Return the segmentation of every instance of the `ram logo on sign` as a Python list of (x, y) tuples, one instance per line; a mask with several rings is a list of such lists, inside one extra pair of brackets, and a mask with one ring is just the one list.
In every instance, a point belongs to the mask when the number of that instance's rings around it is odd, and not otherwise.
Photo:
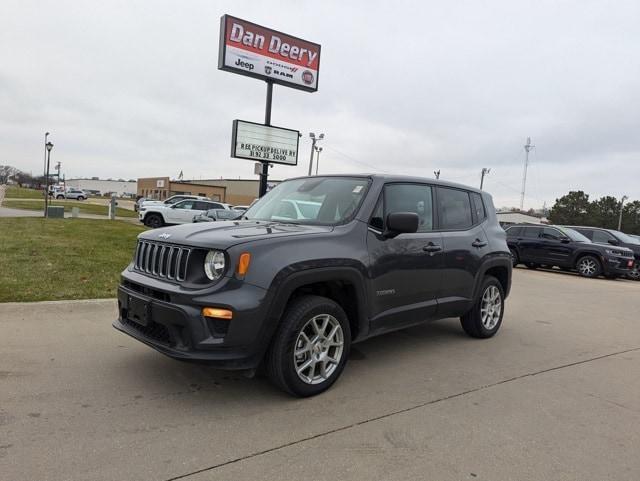
[(233, 127), (231, 157), (240, 158), (264, 162), (291, 165), (297, 165), (299, 137), (299, 131), (239, 120), (233, 120)]
[(312, 92), (317, 91), (320, 57), (320, 45), (313, 43), (243, 20), (225, 14), (221, 19), (219, 57), (218, 68), (291, 87)]

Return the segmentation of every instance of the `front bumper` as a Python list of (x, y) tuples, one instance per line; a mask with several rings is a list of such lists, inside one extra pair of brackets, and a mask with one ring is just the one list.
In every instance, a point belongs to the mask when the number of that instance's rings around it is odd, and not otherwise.
[[(244, 283), (227, 282), (222, 291), (191, 296), (182, 292), (160, 291), (154, 279), (142, 284), (124, 278), (118, 289), (118, 307), (119, 317), (112, 323), (116, 329), (175, 359), (208, 363), (222, 369), (250, 369), (258, 366), (266, 350), (270, 333), (267, 323), (266, 309), (263, 305), (265, 298), (264, 289)], [(201, 315), (201, 308), (207, 306), (227, 308), (233, 311), (233, 320), (222, 320), (206, 318)], [(128, 275), (139, 276), (133, 272)]]
[(634, 263), (634, 258), (630, 257), (612, 256), (605, 256), (603, 259), (603, 265), (604, 273), (609, 275), (626, 276), (630, 272), (633, 267)]

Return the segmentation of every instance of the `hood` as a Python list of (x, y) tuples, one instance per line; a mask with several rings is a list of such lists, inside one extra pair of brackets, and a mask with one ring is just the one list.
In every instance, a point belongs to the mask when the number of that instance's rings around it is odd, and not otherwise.
[(322, 226), (300, 225), (262, 221), (219, 221), (215, 222), (186, 224), (170, 227), (160, 228), (143, 232), (137, 238), (151, 241), (207, 248), (225, 249), (237, 244), (260, 240), (329, 233), (334, 229), (330, 226)]
[(596, 243), (590, 242), (592, 243), (584, 243), (584, 245), (588, 245), (594, 247), (596, 247), (598, 251), (603, 253), (607, 250), (618, 251), (628, 254), (626, 255), (632, 258), (634, 253), (632, 249), (620, 245), (616, 246), (609, 244), (600, 243)]

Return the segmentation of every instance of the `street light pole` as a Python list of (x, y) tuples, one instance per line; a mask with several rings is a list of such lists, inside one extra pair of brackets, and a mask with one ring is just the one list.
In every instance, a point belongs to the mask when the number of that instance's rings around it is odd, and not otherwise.
[(317, 151), (316, 160), (316, 168), (315, 175), (318, 175), (319, 161), (320, 153), (322, 152), (323, 148), (321, 147), (315, 147), (316, 153)]
[(322, 133), (317, 137), (316, 138), (315, 133), (311, 132), (308, 136), (312, 139), (312, 143), (310, 155), (310, 160), (309, 165), (308, 176), (312, 176), (313, 163), (313, 159), (314, 153), (316, 146), (316, 142), (317, 142), (324, 139), (324, 133)]
[(45, 210), (44, 215), (46, 219), (48, 216), (48, 209), (49, 187), (49, 179), (50, 157), (50, 153), (53, 147), (53, 143), (47, 141), (46, 146), (47, 157), (46, 162), (45, 185)]
[(44, 152), (43, 171), (43, 175), (47, 174), (46, 173), (46, 167), (47, 153), (46, 144), (47, 146), (48, 136), (51, 134), (48, 132), (45, 133), (44, 146)]
[(628, 196), (624, 195), (621, 200), (619, 217), (618, 226), (618, 231), (621, 231), (622, 221), (623, 210), (623, 206), (624, 202), (628, 199)]
[(483, 186), (484, 179), (485, 175), (489, 174), (491, 170), (490, 168), (484, 168), (483, 166), (481, 173), (481, 177), (480, 190), (482, 190)]

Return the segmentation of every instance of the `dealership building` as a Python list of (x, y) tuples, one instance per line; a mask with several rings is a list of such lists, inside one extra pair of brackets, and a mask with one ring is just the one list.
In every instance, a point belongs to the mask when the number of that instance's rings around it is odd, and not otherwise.
[[(173, 195), (182, 194), (199, 195), (234, 205), (248, 205), (258, 197), (259, 185), (259, 180), (255, 179), (205, 179), (176, 181), (166, 177), (156, 177), (152, 178), (139, 178), (137, 184), (137, 194), (141, 196), (163, 200)], [(280, 182), (270, 180), (268, 184), (271, 188)]]
[(95, 178), (90, 179), (80, 178), (76, 179), (68, 179), (65, 181), (65, 185), (68, 189), (70, 187), (81, 190), (94, 195), (106, 196), (110, 196), (114, 194), (118, 197), (134, 197), (137, 191), (137, 181), (113, 180), (103, 180)]

